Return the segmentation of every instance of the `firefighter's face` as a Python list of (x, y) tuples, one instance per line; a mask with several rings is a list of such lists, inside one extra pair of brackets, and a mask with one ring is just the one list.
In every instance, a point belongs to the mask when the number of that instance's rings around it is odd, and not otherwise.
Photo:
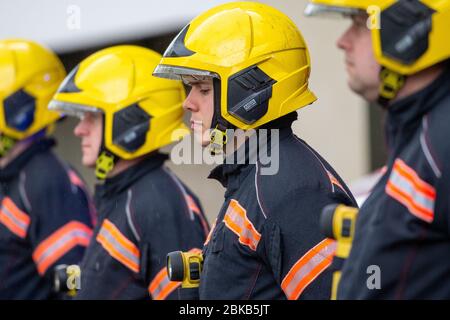
[(367, 26), (366, 22), (368, 17), (365, 13), (352, 17), (352, 24), (344, 34), (340, 38), (336, 45), (345, 52), (345, 59), (346, 69), (348, 76), (348, 85), (354, 92), (360, 95), (368, 101), (372, 102), (377, 100), (380, 81), (379, 80), (380, 65), (376, 61), (373, 53), (371, 32)]
[(74, 130), (74, 134), (81, 139), (82, 159), (82, 164), (87, 167), (94, 168), (96, 163), (97, 158), (100, 150), (102, 138), (103, 126), (102, 115), (99, 113), (85, 113)]
[(183, 108), (191, 113), (190, 124), (192, 130), (197, 141), (199, 141), (203, 146), (207, 146), (210, 142), (209, 133), (211, 126), (214, 108), (214, 103), (213, 80), (209, 77), (200, 78), (190, 77), (183, 78), (185, 83), (190, 87), (190, 91), (186, 99), (183, 104)]

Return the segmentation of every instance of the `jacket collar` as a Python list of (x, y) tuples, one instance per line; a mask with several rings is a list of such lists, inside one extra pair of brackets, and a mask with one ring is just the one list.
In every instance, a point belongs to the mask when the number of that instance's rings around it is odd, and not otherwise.
[(96, 202), (102, 198), (111, 198), (118, 194), (127, 189), (141, 177), (147, 173), (161, 167), (168, 158), (167, 154), (155, 153), (146, 157), (146, 158), (113, 177), (105, 179), (105, 181), (96, 185), (95, 190), (95, 198)]
[[(291, 124), (297, 119), (297, 113), (293, 112), (281, 118), (275, 120), (257, 129), (266, 129), (267, 129), (267, 140), (262, 143), (258, 143), (258, 148), (250, 148), (249, 142), (248, 140), (243, 144), (233, 153), (229, 155), (224, 159), (224, 163), (214, 168), (209, 175), (208, 178), (218, 180), (227, 190), (225, 196), (230, 193), (238, 189), (242, 182), (255, 165), (255, 159), (259, 159), (259, 152), (260, 148), (266, 148), (268, 152), (270, 152), (271, 144), (271, 133), (270, 129), (279, 129), (279, 139), (280, 141), (292, 134)], [(259, 135), (258, 130), (257, 131), (256, 135)]]
[(421, 122), (422, 117), (436, 106), (437, 106), (442, 99), (449, 94), (450, 86), (450, 64), (435, 81), (425, 88), (392, 104), (388, 109), (386, 128), (386, 134), (390, 146), (392, 147), (397, 135), (405, 133), (416, 128)]
[(48, 150), (53, 147), (56, 143), (54, 139), (50, 138), (44, 138), (35, 141), (25, 150), (9, 163), (2, 169), (0, 169), (0, 181), (10, 180), (17, 176), (24, 166), (37, 154)]

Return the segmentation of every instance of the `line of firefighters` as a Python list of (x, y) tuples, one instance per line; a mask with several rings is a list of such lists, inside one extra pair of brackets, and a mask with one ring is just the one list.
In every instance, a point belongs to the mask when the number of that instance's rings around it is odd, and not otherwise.
[[(297, 118), (296, 110), (311, 104), (317, 99), (308, 87), (310, 60), (307, 44), (296, 26), (286, 15), (265, 4), (249, 2), (230, 2), (211, 9), (194, 18), (173, 40), (163, 56), (145, 47), (121, 45), (103, 49), (82, 60), (68, 75), (56, 54), (32, 41), (16, 39), (0, 40), (0, 299), (176, 299), (185, 298), (179, 282), (170, 280), (165, 256), (174, 250), (202, 254), (202, 268), (194, 270), (200, 281), (195, 296), (201, 299), (329, 299), (332, 294), (339, 299), (450, 299), (450, 259), (446, 257), (450, 242), (450, 142), (445, 137), (450, 136), (450, 1), (412, 0), (311, 0), (304, 13), (308, 16), (335, 13), (352, 19), (351, 25), (338, 41), (338, 47), (344, 51), (350, 88), (369, 102), (376, 102), (386, 110), (385, 130), (389, 156), (381, 176), (355, 219), (342, 212), (342, 204), (357, 212), (355, 199), (335, 169), (315, 150), (292, 132), (291, 125)], [(190, 124), (199, 144), (227, 160), (212, 171), (209, 177), (225, 186), (224, 202), (211, 229), (196, 195), (163, 164), (169, 157), (158, 150), (172, 143), (173, 132), (190, 133), (182, 118), (185, 111), (191, 115)], [(80, 118), (73, 134), (80, 138), (83, 166), (94, 168), (98, 183), (92, 199), (79, 173), (52, 152), (54, 124), (68, 115)], [(248, 147), (248, 140), (238, 138), (236, 129), (259, 136), (259, 129), (269, 129), (268, 142), (257, 147), (278, 155), (279, 169), (273, 174), (266, 174), (258, 152)], [(321, 212), (330, 206), (337, 207), (334, 223), (332, 214), (329, 232), (322, 233)], [(376, 286), (367, 285), (371, 269), (380, 271)], [(76, 288), (66, 288), (72, 276), (81, 281)], [(375, 18), (369, 14), (375, 4), (380, 10)], [(378, 27), (369, 28), (371, 19), (379, 19)], [(337, 233), (338, 242), (327, 237)]]

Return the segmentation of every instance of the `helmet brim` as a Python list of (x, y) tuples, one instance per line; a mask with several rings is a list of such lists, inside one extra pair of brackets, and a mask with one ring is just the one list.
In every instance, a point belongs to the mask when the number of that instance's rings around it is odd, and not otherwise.
[(346, 18), (363, 13), (364, 11), (358, 8), (345, 7), (333, 6), (317, 4), (309, 3), (306, 7), (304, 12), (305, 16), (312, 17), (310, 16), (319, 17), (345, 18)]
[(51, 110), (56, 111), (66, 116), (70, 116), (77, 117), (81, 119), (87, 113), (102, 113), (102, 110), (95, 107), (75, 103), (56, 100), (52, 99), (49, 104), (47, 109)]
[(208, 77), (219, 78), (218, 74), (210, 71), (197, 69), (187, 68), (183, 67), (166, 65), (161, 64), (156, 66), (155, 70), (153, 72), (153, 76), (163, 78), (175, 80), (182, 80), (182, 76), (193, 76)]

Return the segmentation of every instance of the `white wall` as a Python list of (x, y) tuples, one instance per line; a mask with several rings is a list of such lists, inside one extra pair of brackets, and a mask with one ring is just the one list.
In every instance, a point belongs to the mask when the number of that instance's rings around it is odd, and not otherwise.
[(97, 46), (114, 41), (140, 38), (170, 32), (178, 29), (183, 26), (195, 16), (201, 12), (226, 1), (222, 0), (170, 0), (166, 1), (148, 0), (13, 0), (1, 0), (0, 5), (0, 38), (20, 37), (33, 39), (47, 45), (60, 53), (90, 46)]

